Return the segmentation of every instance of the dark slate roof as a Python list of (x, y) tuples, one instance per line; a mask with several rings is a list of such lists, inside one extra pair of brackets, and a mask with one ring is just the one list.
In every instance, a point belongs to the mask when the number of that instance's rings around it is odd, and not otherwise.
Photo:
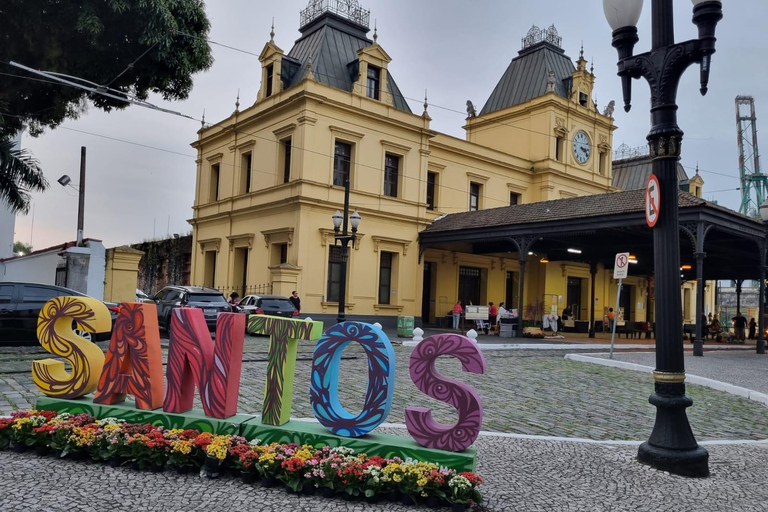
[(532, 99), (546, 94), (548, 74), (549, 70), (555, 72), (555, 93), (563, 97), (568, 98), (575, 65), (562, 49), (548, 42), (540, 42), (520, 51), (517, 57), (513, 59), (481, 111), (480, 116), (526, 102)]
[[(421, 232), (427, 234), (432, 233), (532, 223), (606, 216), (645, 211), (644, 190), (630, 191), (575, 197), (469, 212), (449, 214), (438, 220)], [(684, 208), (704, 205), (748, 219), (754, 220), (683, 191), (679, 191), (679, 207)]]
[[(286, 89), (297, 84), (306, 74), (308, 61), (312, 59), (313, 73), (317, 81), (336, 88), (351, 92), (354, 81), (357, 76), (357, 51), (374, 43), (367, 38), (368, 28), (330, 12), (326, 12), (299, 29), (302, 35), (295, 43), (284, 62), (288, 65), (283, 69), (283, 85)], [(409, 106), (389, 72), (387, 72), (387, 89), (392, 96), (395, 108), (411, 113)]]
[[(612, 186), (624, 190), (634, 190), (645, 189), (648, 178), (652, 173), (652, 162), (650, 156), (641, 156), (637, 157), (613, 161), (613, 171)], [(689, 191), (689, 179), (682, 165), (678, 162), (677, 167), (677, 171), (680, 190)]]

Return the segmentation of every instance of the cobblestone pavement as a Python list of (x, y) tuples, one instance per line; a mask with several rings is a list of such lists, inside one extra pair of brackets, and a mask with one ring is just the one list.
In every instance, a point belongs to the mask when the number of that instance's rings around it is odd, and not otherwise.
[[(768, 492), (764, 483), (764, 470), (768, 465), (768, 446), (762, 444), (709, 446), (711, 475), (708, 479), (687, 479), (654, 470), (635, 462), (637, 446), (592, 444), (504, 438), (482, 436), (478, 441), (478, 471), (486, 482), (480, 487), (485, 499), (484, 507), (475, 507), (476, 512), (611, 511), (717, 512), (726, 511), (754, 512), (768, 510)], [(0, 481), (0, 510), (100, 512), (104, 510), (159, 511), (216, 511), (239, 510), (328, 512), (389, 511), (400, 512), (426, 510), (387, 503), (372, 504), (287, 494), (283, 489), (247, 486), (230, 477), (213, 480), (168, 472), (156, 474), (66, 460), (41, 459), (29, 454), (0, 453), (3, 477)]]
[[(439, 360), (437, 366), (442, 373), (469, 383), (478, 390), (484, 402), (484, 430), (510, 433), (585, 438), (597, 440), (646, 440), (652, 429), (656, 410), (647, 402), (653, 388), (652, 375), (566, 360), (562, 358), (567, 351), (516, 350), (514, 351), (486, 351), (487, 371), (484, 376), (461, 372), (459, 361), (449, 358)], [(700, 386), (690, 385), (686, 388), (695, 403), (687, 412), (697, 440), (720, 439), (768, 439), (768, 408), (755, 402)], [(0, 349), (0, 414), (7, 414), (10, 410), (32, 408), (37, 393), (29, 371), (31, 360), (45, 356), (30, 349), (18, 353)], [(396, 346), (397, 372), (394, 404), (387, 422), (404, 423), (404, 408), (409, 405), (432, 406), (435, 419), (452, 424), (457, 416), (452, 408), (419, 392), (410, 380), (407, 370), (411, 347)], [(263, 396), (268, 338), (248, 336), (246, 342), (239, 407), (242, 413), (260, 413)], [(342, 403), (353, 413), (358, 412), (363, 404), (367, 379), (367, 363), (361, 348), (353, 345), (346, 350), (342, 362), (340, 393)], [(308, 391), (313, 344), (306, 342), (299, 347), (292, 411), (294, 417), (312, 417)], [(720, 357), (707, 353), (707, 361)]]
[[(768, 378), (767, 380), (768, 356), (756, 354), (754, 350), (705, 351), (704, 357), (695, 357), (690, 353), (685, 353), (684, 365), (686, 373), (725, 382), (763, 393), (768, 393)], [(655, 367), (655, 353), (646, 353), (623, 352), (614, 354), (614, 359), (620, 361)], [(608, 358), (608, 354), (601, 353), (589, 354), (594, 357)]]

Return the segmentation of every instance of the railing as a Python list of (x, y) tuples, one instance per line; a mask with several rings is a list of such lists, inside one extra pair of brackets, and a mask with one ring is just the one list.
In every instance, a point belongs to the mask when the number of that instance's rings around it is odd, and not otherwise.
[(241, 298), (248, 295), (268, 295), (272, 294), (273, 287), (271, 283), (262, 284), (245, 286), (222, 286), (214, 287), (218, 290), (221, 291), (227, 299), (234, 291)]
[(647, 145), (632, 148), (625, 144), (621, 144), (613, 153), (613, 160), (615, 161), (627, 159), (640, 157), (649, 156), (649, 146)]
[(560, 37), (554, 25), (552, 25), (546, 29), (540, 29), (534, 25), (522, 40), (522, 48), (525, 49), (541, 42), (547, 42), (559, 48), (562, 48), (562, 37)]
[(300, 14), (301, 17), (300, 26), (303, 27), (326, 12), (337, 14), (367, 28), (369, 27), (370, 17), (370, 11), (361, 8), (356, 0), (310, 0), (309, 5)]

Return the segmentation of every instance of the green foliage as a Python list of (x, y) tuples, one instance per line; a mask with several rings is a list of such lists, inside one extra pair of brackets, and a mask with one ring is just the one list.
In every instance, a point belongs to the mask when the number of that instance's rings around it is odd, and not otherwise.
[[(0, 123), (0, 202), (4, 203), (10, 208), (12, 212), (25, 214), (29, 212), (31, 197), (29, 191), (45, 191), (48, 187), (48, 183), (38, 162), (27, 151), (14, 149), (14, 144), (8, 140), (2, 140), (3, 125)], [(2, 93), (2, 80), (0, 80), (0, 97)]]
[(128, 103), (48, 81), (9, 65), (13, 61), (35, 69), (70, 75), (144, 99), (151, 93), (157, 93), (167, 100), (182, 100), (187, 98), (193, 86), (192, 74), (209, 68), (214, 60), (206, 39), (210, 26), (202, 0), (81, 0), (77, 2), (63, 2), (59, 0), (4, 0), (0, 5), (0, 18), (4, 21), (0, 37), (0, 99), (0, 140), (8, 138), (26, 126), (32, 136), (37, 136), (47, 127), (56, 127), (68, 118), (77, 118), (85, 109), (85, 99), (90, 100), (96, 107), (106, 111), (125, 108)]
[(13, 245), (13, 253), (18, 254), (20, 253), (25, 254), (29, 253), (33, 251), (33, 247), (20, 241), (16, 241)]

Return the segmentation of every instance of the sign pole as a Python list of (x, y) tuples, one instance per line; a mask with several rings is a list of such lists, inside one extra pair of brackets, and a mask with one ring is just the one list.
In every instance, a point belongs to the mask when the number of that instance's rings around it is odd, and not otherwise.
[(622, 279), (619, 279), (618, 283), (618, 287), (616, 303), (616, 307), (614, 310), (614, 318), (612, 324), (612, 334), (611, 339), (610, 354), (609, 358), (611, 359), (613, 358), (614, 344), (615, 340), (616, 326), (618, 317), (618, 313), (620, 301), (620, 297), (622, 289)]

